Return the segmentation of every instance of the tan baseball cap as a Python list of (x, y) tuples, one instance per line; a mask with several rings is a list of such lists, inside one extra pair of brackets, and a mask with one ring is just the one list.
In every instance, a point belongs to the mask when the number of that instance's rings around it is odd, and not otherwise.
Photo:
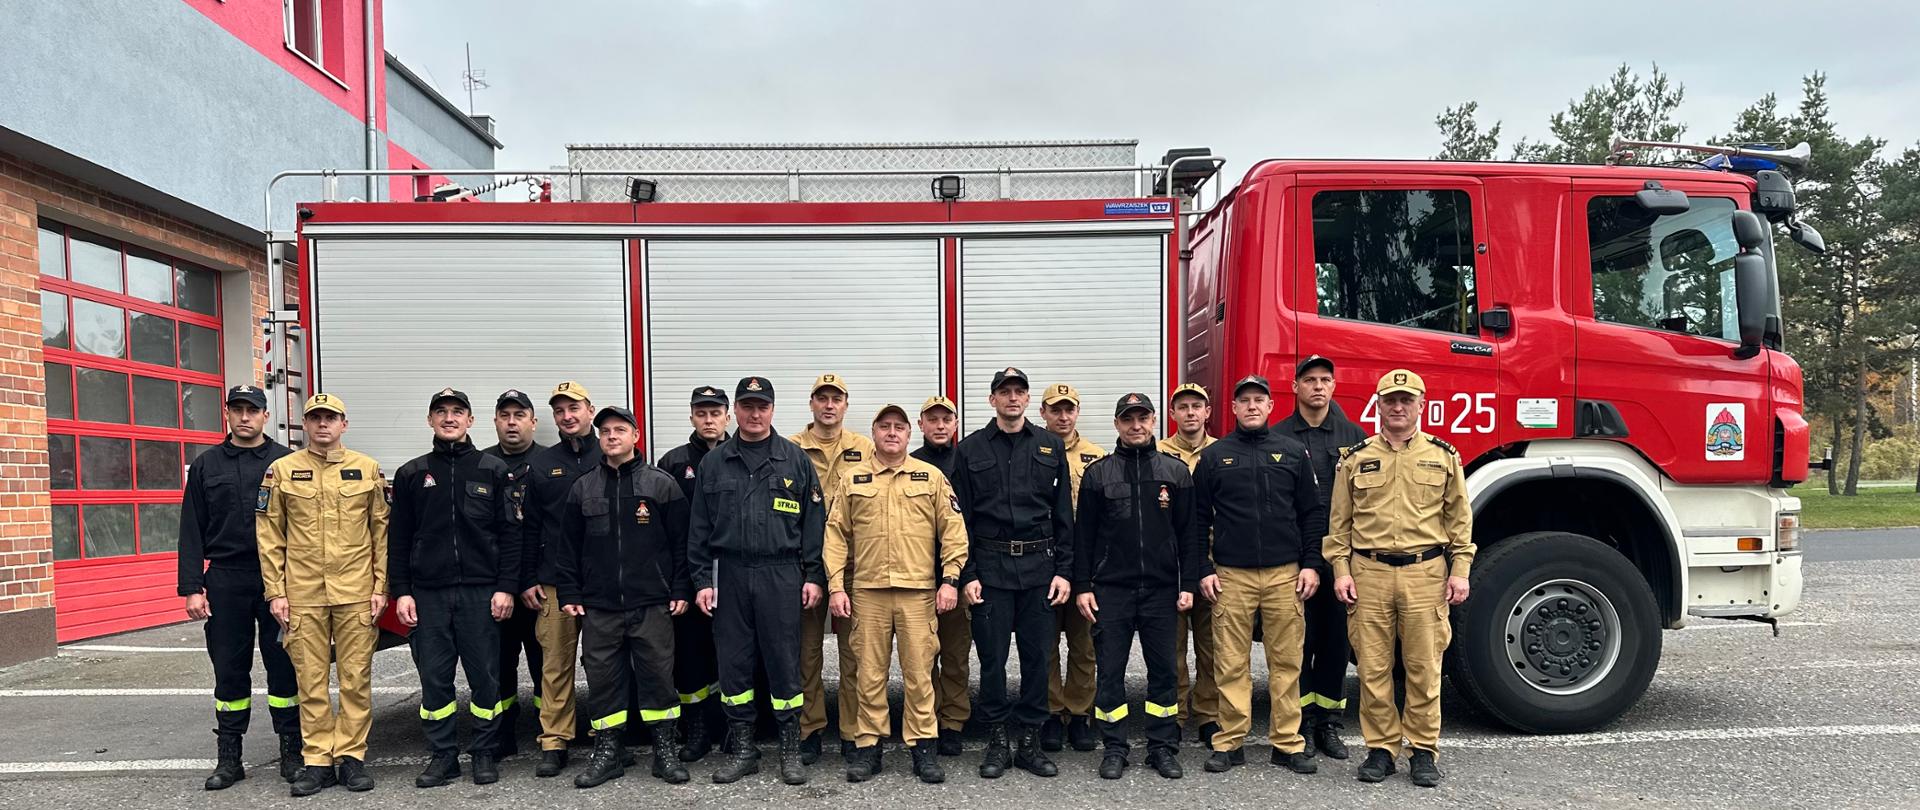
[(550, 405), (554, 399), (563, 397), (578, 401), (590, 401), (590, 396), (587, 390), (577, 382), (569, 380), (558, 384), (550, 395), (549, 400)]
[(897, 413), (900, 417), (902, 421), (911, 426), (913, 420), (908, 414), (904, 407), (897, 404), (889, 403), (882, 406), (876, 414), (873, 421), (876, 423), (889, 413)]
[(1051, 405), (1060, 401), (1070, 401), (1077, 406), (1080, 404), (1080, 394), (1073, 386), (1063, 383), (1057, 383), (1048, 386), (1042, 400), (1043, 405)]
[(1376, 386), (1376, 395), (1383, 395), (1396, 392), (1405, 392), (1417, 395), (1424, 395), (1425, 389), (1424, 382), (1418, 374), (1410, 370), (1404, 369), (1394, 369), (1381, 377)]
[(951, 412), (957, 414), (957, 406), (952, 400), (944, 396), (935, 395), (926, 399), (920, 409), (920, 413), (924, 414), (928, 411), (934, 408), (939, 407), (945, 408)]
[(314, 395), (306, 400), (303, 407), (302, 415), (316, 411), (331, 411), (346, 417), (347, 411), (344, 402), (330, 394), (320, 393)]
[(1186, 383), (1177, 387), (1169, 399), (1170, 403), (1176, 401), (1183, 395), (1195, 395), (1210, 403), (1210, 395), (1206, 388), (1196, 383)]
[(840, 375), (833, 373), (824, 373), (817, 377), (809, 391), (810, 395), (823, 388), (831, 388), (839, 391), (844, 395), (850, 395), (844, 380)]

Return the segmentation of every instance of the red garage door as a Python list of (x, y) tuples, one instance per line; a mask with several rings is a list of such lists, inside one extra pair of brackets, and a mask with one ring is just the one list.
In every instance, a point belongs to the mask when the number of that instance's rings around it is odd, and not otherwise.
[(39, 234), (57, 632), (62, 642), (155, 625), (182, 618), (174, 586), (180, 498), (188, 462), (223, 436), (219, 283), (215, 272), (50, 222), (42, 222)]

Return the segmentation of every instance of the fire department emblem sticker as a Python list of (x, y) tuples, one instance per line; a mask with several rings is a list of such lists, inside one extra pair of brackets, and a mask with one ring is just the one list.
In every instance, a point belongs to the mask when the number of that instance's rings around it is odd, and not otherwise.
[(683, 472), (683, 479), (693, 480), (696, 476), (695, 466), (691, 465), (687, 465)]
[(1705, 409), (1706, 426), (1705, 457), (1706, 461), (1739, 461), (1744, 459), (1745, 441), (1745, 414), (1744, 403), (1709, 403)]
[(646, 502), (642, 501), (637, 505), (635, 513), (636, 523), (641, 524), (646, 524), (650, 523), (651, 515), (650, 510)]
[(1165, 509), (1170, 509), (1170, 495), (1168, 486), (1164, 484), (1159, 486), (1158, 501), (1160, 508)]
[(422, 485), (423, 488), (428, 488), (437, 486), (437, 483), (432, 475), (429, 473), (424, 476), (424, 479)]

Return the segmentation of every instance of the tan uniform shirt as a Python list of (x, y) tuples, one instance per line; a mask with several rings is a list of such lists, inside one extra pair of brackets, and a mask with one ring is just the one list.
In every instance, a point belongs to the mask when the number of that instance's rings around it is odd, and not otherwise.
[[(925, 590), (935, 588), (941, 579), (958, 578), (968, 555), (968, 540), (959, 505), (948, 480), (934, 465), (909, 456), (898, 466), (886, 467), (876, 457), (850, 467), (842, 487), (844, 504), (830, 513), (824, 549), (830, 593), (842, 592), (850, 588), (899, 588)], [(846, 582), (849, 557), (854, 574), (850, 584)]]
[(1322, 550), (1335, 576), (1350, 576), (1349, 561), (1354, 548), (1405, 554), (1443, 546), (1451, 559), (1451, 576), (1468, 577), (1476, 551), (1472, 538), (1472, 518), (1463, 467), (1454, 448), (1435, 437), (1419, 431), (1402, 447), (1395, 448), (1382, 434), (1342, 450), (1333, 485), (1329, 533)]
[(820, 481), (830, 517), (850, 476), (849, 469), (872, 458), (876, 449), (870, 437), (843, 428), (834, 442), (823, 442), (814, 436), (811, 422), (807, 428), (791, 436), (790, 440), (800, 446), (813, 464)]
[(388, 510), (384, 479), (377, 463), (370, 456), (338, 447), (323, 457), (310, 450), (297, 450), (273, 462), (265, 473), (256, 505), (256, 528), (265, 599), (285, 597), (293, 607), (337, 606), (367, 601), (375, 594), (386, 594)]
[(1063, 441), (1067, 457), (1072, 500), (1076, 513), (1082, 477), (1086, 468), (1095, 460), (1108, 455), (1108, 451), (1091, 442), (1076, 431), (1073, 436)]
[(1200, 459), (1201, 453), (1206, 447), (1218, 440), (1203, 432), (1201, 442), (1191, 447), (1179, 433), (1173, 435), (1162, 439), (1157, 444), (1157, 449), (1184, 462), (1192, 473)]

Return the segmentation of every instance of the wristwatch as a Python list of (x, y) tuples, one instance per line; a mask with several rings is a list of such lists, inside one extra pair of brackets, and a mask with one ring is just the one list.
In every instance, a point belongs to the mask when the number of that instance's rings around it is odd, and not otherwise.
[(942, 585), (957, 587), (959, 586), (959, 579), (956, 577), (946, 577), (941, 580)]

